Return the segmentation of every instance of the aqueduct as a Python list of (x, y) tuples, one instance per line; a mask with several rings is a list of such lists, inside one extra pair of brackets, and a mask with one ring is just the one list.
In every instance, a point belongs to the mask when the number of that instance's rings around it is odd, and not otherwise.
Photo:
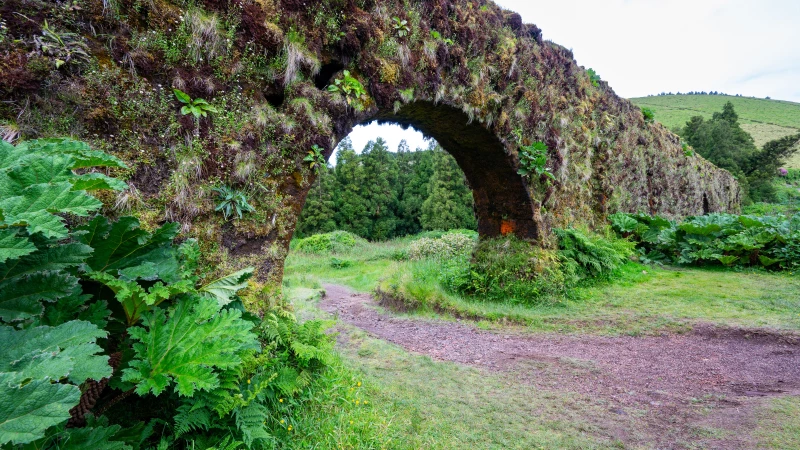
[[(547, 245), (552, 227), (574, 224), (600, 226), (610, 212), (625, 211), (677, 216), (738, 209), (739, 189), (734, 177), (699, 157), (684, 152), (679, 138), (659, 124), (646, 122), (640, 110), (577, 64), (569, 50), (543, 39), (541, 30), (488, 0), (203, 0), (193, 6), (181, 1), (137, 2), (137, 7), (121, 5), (114, 16), (108, 14), (102, 0), (87, 1), (91, 7), (54, 14), (55, 8), (34, 0), (8, 0), (3, 8), (16, 8), (30, 19), (9, 21), (10, 33), (23, 37), (41, 31), (30, 24), (50, 19), (50, 25), (84, 35), (92, 61), (84, 66), (68, 65), (47, 74), (24, 73), (34, 56), (6, 53), (3, 67), (19, 77), (0, 82), (3, 101), (29, 106), (15, 119), (29, 138), (66, 132), (33, 123), (58, 114), (72, 113), (72, 127), (67, 132), (120, 155), (133, 167), (128, 181), (137, 188), (142, 201), (132, 208), (145, 221), (179, 220), (223, 266), (258, 265), (260, 279), (278, 282), (295, 223), (315, 176), (303, 160), (312, 145), (323, 148), (326, 158), (355, 125), (376, 120), (414, 127), (434, 138), (457, 159), (474, 192), (480, 235), (491, 236), (510, 231)], [(230, 223), (215, 212), (210, 187), (222, 183), (247, 192), (256, 211)], [(554, 177), (526, 178), (518, 175), (520, 147), (539, 141), (548, 145), (548, 166)], [(197, 122), (181, 114), (169, 87), (183, 89), (193, 98), (205, 98), (221, 111)], [(344, 69), (366, 89), (363, 97), (329, 91), (328, 86), (344, 79)], [(1, 119), (9, 119), (17, 112), (0, 108)], [(98, 30), (114, 39), (100, 40)]]

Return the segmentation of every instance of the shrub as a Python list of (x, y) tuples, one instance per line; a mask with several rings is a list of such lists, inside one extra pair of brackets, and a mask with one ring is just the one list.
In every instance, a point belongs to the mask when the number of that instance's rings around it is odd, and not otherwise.
[(548, 295), (563, 292), (566, 282), (557, 252), (544, 249), (535, 244), (510, 235), (511, 236), (481, 240), (476, 249), (466, 277), (463, 271), (450, 276), (453, 281), (463, 280), (465, 284), (453, 286), (458, 292), (494, 301), (507, 301), (513, 303), (537, 303)]
[(791, 217), (718, 214), (687, 218), (680, 223), (656, 216), (618, 213), (609, 217), (615, 231), (634, 240), (644, 262), (660, 262), (680, 264), (738, 266), (757, 266), (775, 269), (797, 269), (800, 265), (800, 213)]
[(623, 265), (634, 253), (635, 243), (624, 239), (619, 239), (610, 234), (600, 235), (577, 229), (555, 229), (554, 231), (559, 241), (559, 256), (564, 267), (564, 272), (577, 281), (593, 278), (609, 278), (613, 272)]
[(548, 146), (542, 142), (536, 142), (527, 146), (521, 146), (519, 151), (520, 167), (517, 174), (530, 178), (538, 177), (544, 175), (551, 179), (555, 179), (554, 175), (550, 171), (550, 169), (546, 167)]
[(308, 163), (310, 168), (314, 173), (319, 174), (321, 169), (326, 163), (322, 148), (315, 144), (314, 144), (307, 154), (303, 161)]
[(187, 94), (177, 89), (173, 89), (176, 98), (184, 105), (181, 109), (181, 115), (187, 115), (191, 114), (195, 119), (199, 119), (202, 117), (207, 117), (208, 113), (216, 113), (219, 111), (205, 100), (199, 98), (193, 99)]
[(641, 108), (642, 113), (645, 121), (646, 123), (650, 123), (654, 122), (655, 114), (655, 112), (650, 108)]
[(344, 70), (341, 77), (335, 79), (333, 84), (328, 86), (328, 91), (334, 93), (339, 93), (343, 95), (348, 105), (353, 107), (359, 111), (363, 110), (368, 98), (366, 89), (360, 81), (352, 75), (348, 70)]
[(475, 239), (466, 234), (459, 232), (450, 232), (444, 234), (438, 238), (422, 238), (415, 241), (410, 245), (408, 252), (408, 258), (412, 260), (433, 259), (440, 261), (470, 255), (475, 245)]
[(353, 261), (341, 259), (334, 257), (330, 259), (330, 266), (335, 269), (342, 269), (350, 267), (353, 265)]
[(314, 254), (333, 253), (341, 253), (351, 249), (365, 240), (351, 233), (344, 231), (335, 231), (330, 233), (313, 235), (309, 237), (297, 240), (292, 243), (292, 249), (297, 251)]
[(634, 243), (613, 236), (595, 234), (585, 230), (567, 229), (554, 231), (560, 240), (558, 251), (544, 249), (536, 244), (512, 236), (482, 240), (478, 245), (471, 261), (463, 256), (446, 259), (439, 264), (439, 283), (449, 291), (487, 300), (529, 304), (545, 301), (554, 296), (564, 294), (569, 287), (589, 280), (610, 278), (612, 273), (624, 264), (633, 253)]
[(596, 72), (594, 69), (591, 68), (587, 70), (587, 71), (590, 81), (593, 86), (598, 87), (601, 80), (601, 78)]

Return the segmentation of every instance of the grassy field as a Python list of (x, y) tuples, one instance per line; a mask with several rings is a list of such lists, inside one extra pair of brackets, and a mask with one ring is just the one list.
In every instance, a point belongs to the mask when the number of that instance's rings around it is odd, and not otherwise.
[[(638, 106), (654, 109), (656, 120), (671, 129), (683, 126), (692, 116), (700, 115), (706, 118), (711, 118), (714, 112), (721, 111), (724, 104), (729, 101), (733, 103), (738, 114), (743, 128), (752, 135), (757, 145), (761, 146), (768, 141), (800, 132), (800, 103), (752, 98), (728, 96), (694, 95), (670, 95), (636, 98), (629, 99)], [(800, 155), (795, 155), (788, 167), (800, 168)]]
[[(602, 399), (561, 391), (533, 389), (512, 372), (496, 372), (418, 356), (342, 323), (338, 329), (348, 335), (339, 344), (339, 362), (320, 384), (329, 388), (318, 393), (327, 408), (309, 410), (295, 426), (298, 448), (485, 449), (576, 449), (651, 448), (645, 431), (648, 411), (630, 408), (616, 414), (608, 414), (609, 405)], [(451, 320), (456, 316), (478, 317), (480, 327), (512, 329), (518, 332), (615, 335), (644, 335), (686, 331), (695, 323), (800, 331), (800, 275), (685, 268), (661, 268), (628, 263), (613, 281), (576, 289), (568, 298), (553, 299), (533, 308), (484, 302), (448, 294), (436, 283), (436, 265), (401, 259), (414, 237), (379, 243), (359, 243), (354, 248), (334, 254), (291, 253), (287, 261), (284, 291), (300, 318), (317, 318), (323, 315), (318, 308), (322, 283), (338, 283), (363, 292), (373, 291), (380, 283), (401, 283), (413, 294), (427, 301), (420, 310), (407, 314)], [(785, 397), (767, 401), (757, 412), (757, 423), (752, 435), (756, 448), (800, 449), (800, 423), (796, 419), (800, 402), (797, 397)], [(716, 448), (705, 443), (731, 432), (697, 424), (678, 448)], [(699, 402), (695, 411), (701, 417), (714, 411)]]
[(333, 264), (331, 255), (291, 253), (286, 264), (286, 283), (290, 286), (316, 286), (324, 282), (338, 283), (362, 292), (370, 292), (380, 285), (385, 289), (390, 285), (398, 286), (401, 294), (422, 306), (416, 313), (428, 316), (441, 311), (454, 317), (470, 317), (482, 321), (483, 326), (490, 327), (510, 323), (523, 326), (530, 332), (594, 333), (611, 335), (630, 334), (657, 334), (664, 331), (680, 331), (695, 322), (705, 322), (746, 327), (767, 327), (782, 330), (800, 330), (800, 276), (756, 271), (735, 272), (728, 270), (650, 267), (631, 262), (623, 267), (614, 282), (574, 289), (567, 298), (554, 298), (534, 307), (502, 303), (477, 301), (446, 292), (437, 282), (436, 263), (399, 261), (391, 257), (408, 246), (409, 238), (386, 242), (367, 244), (335, 257), (339, 261), (348, 261), (348, 267), (338, 268)]

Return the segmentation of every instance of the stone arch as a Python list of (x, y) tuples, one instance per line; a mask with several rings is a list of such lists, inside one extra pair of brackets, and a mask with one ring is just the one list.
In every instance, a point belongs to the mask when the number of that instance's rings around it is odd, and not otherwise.
[[(543, 39), (542, 30), (488, 0), (200, 0), (187, 9), (184, 2), (169, 0), (140, 4), (122, 1), (117, 15), (105, 14), (102, 1), (90, 0), (83, 10), (55, 11), (57, 4), (44, 3), (40, 16), (61, 18), (52, 25), (85, 37), (94, 63), (91, 70), (74, 65), (42, 74), (28, 71), (27, 67), (58, 67), (52, 57), (23, 46), (0, 57), (15, 76), (0, 79), (0, 101), (37, 113), (18, 116), (11, 107), (0, 108), (0, 119), (14, 121), (32, 137), (65, 134), (63, 129), (41, 127), (37, 122), (58, 123), (58, 117), (71, 117), (69, 133), (103, 149), (114, 149), (131, 167), (131, 184), (143, 188), (141, 202), (134, 212), (152, 223), (169, 220), (182, 221), (185, 230), (215, 250), (212, 258), (233, 266), (256, 265), (260, 280), (278, 284), (294, 226), (316, 176), (303, 159), (314, 145), (324, 149), (326, 158), (355, 125), (376, 120), (413, 126), (436, 138), (459, 162), (474, 190), (482, 236), (494, 236), (507, 229), (540, 245), (553, 245), (552, 228), (571, 225), (603, 226), (607, 215), (616, 211), (647, 212), (672, 217), (702, 214), (705, 194), (712, 212), (739, 209), (739, 189), (734, 177), (697, 156), (685, 156), (679, 138), (657, 123), (647, 123), (639, 109), (579, 66), (568, 49)], [(248, 191), (256, 211), (235, 222), (223, 221), (215, 211), (211, 187), (220, 183)], [(520, 148), (538, 141), (546, 144), (551, 177), (523, 178), (517, 174)], [(183, 114), (169, 87), (179, 87), (194, 99), (203, 98), (221, 110), (197, 121)], [(365, 95), (357, 100), (327, 90), (347, 69), (364, 87)], [(40, 31), (22, 19), (9, 22), (11, 36), (31, 37)], [(105, 43), (89, 37), (95, 26), (114, 38)], [(168, 53), (150, 35), (182, 51)], [(48, 60), (27, 65), (26, 54)], [(180, 152), (192, 154), (178, 162)]]
[(493, 237), (513, 232), (522, 239), (536, 240), (539, 236), (538, 226), (533, 219), (534, 208), (525, 179), (517, 174), (517, 162), (492, 132), (474, 122), (470, 122), (468, 116), (462, 111), (446, 105), (438, 105), (428, 102), (414, 102), (403, 107), (396, 111), (380, 111), (371, 118), (376, 122), (398, 124), (404, 127), (412, 127), (433, 138), (449, 153), (453, 156), (462, 170), (473, 193), (479, 235), (486, 237)]

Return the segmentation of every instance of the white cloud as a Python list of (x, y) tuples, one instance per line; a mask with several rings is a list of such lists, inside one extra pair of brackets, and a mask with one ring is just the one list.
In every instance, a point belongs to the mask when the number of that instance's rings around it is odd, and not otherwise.
[(519, 12), (525, 22), (534, 23), (542, 29), (544, 38), (572, 49), (578, 64), (593, 68), (622, 97), (635, 97), (662, 92), (715, 91), (800, 102), (800, 3), (795, 0), (608, 0), (600, 1), (578, 0), (541, 1), (517, 0), (496, 0), (502, 7)]
[[(593, 68), (621, 96), (629, 98), (664, 92), (715, 91), (800, 102), (800, 0), (560, 0), (556, 1), (496, 0), (502, 7), (519, 12), (526, 23), (534, 23), (542, 29), (544, 38), (572, 49), (578, 64)], [(422, 140), (422, 134), (411, 129), (404, 131), (398, 126), (371, 125), (356, 128), (350, 135), (356, 150), (360, 152), (368, 141), (380, 136), (389, 142), (389, 149), (395, 152), (400, 139), (406, 139), (412, 149), (428, 147)]]

